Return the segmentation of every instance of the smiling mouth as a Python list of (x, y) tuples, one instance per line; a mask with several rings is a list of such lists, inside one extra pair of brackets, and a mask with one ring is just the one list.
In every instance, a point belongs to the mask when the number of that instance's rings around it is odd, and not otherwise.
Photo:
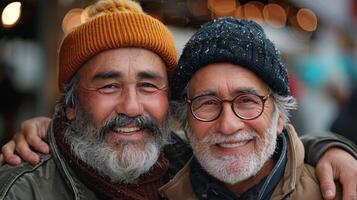
[(114, 128), (113, 131), (119, 134), (128, 135), (132, 135), (137, 133), (137, 132), (141, 130), (141, 128), (137, 127), (116, 127), (118, 128)]
[(243, 141), (237, 141), (229, 142), (219, 143), (215, 144), (219, 147), (224, 148), (235, 148), (243, 146), (250, 142), (252, 140), (245, 140)]

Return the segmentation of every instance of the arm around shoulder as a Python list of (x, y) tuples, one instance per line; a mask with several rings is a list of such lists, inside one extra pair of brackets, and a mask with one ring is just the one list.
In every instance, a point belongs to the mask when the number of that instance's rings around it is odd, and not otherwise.
[(316, 166), (317, 163), (326, 151), (332, 148), (336, 147), (341, 149), (347, 152), (352, 155), (356, 160), (357, 158), (357, 147), (354, 143), (342, 136), (337, 134), (330, 133), (326, 133), (323, 135), (305, 135), (300, 138), (302, 141), (304, 145), (305, 151), (305, 162), (306, 162), (314, 166)]

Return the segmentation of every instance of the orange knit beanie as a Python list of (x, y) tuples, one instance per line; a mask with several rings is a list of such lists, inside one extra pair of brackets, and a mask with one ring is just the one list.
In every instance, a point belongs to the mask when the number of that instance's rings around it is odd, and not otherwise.
[(169, 74), (176, 68), (177, 60), (175, 45), (173, 37), (170, 31), (159, 21), (143, 12), (139, 4), (130, 0), (99, 0), (98, 2), (84, 9), (74, 9), (68, 12), (64, 18), (62, 24), (62, 28), (66, 35), (62, 42), (59, 51), (59, 87), (62, 92), (65, 85), (82, 65), (93, 56), (105, 50), (126, 47), (135, 47), (147, 49), (159, 55), (164, 60)]

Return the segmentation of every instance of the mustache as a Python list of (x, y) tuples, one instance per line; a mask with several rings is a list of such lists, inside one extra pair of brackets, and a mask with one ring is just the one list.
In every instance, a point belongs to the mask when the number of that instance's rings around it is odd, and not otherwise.
[(241, 131), (231, 135), (227, 136), (222, 134), (216, 133), (211, 134), (207, 136), (203, 139), (203, 142), (209, 145), (226, 142), (239, 141), (255, 139), (259, 139), (261, 137), (256, 132), (252, 131)]
[(130, 124), (136, 126), (141, 129), (145, 129), (149, 131), (149, 133), (153, 135), (154, 136), (161, 136), (162, 134), (159, 126), (151, 117), (143, 115), (132, 117), (127, 116), (122, 114), (120, 114), (106, 120), (103, 124), (99, 131), (99, 136), (102, 140), (104, 138), (105, 134), (117, 127), (121, 127), (126, 126)]

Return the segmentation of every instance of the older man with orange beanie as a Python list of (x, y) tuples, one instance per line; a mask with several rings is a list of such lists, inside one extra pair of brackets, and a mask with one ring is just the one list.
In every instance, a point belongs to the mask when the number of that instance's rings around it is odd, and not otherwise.
[(183, 165), (191, 155), (191, 150), (175, 134), (169, 134), (168, 121), (168, 78), (175, 69), (177, 63), (174, 41), (172, 35), (162, 23), (144, 13), (138, 4), (128, 0), (102, 0), (84, 9), (73, 9), (65, 16), (62, 27), (65, 33), (59, 52), (59, 85), (62, 95), (57, 104), (48, 132), (48, 141), (52, 151), (51, 155), (41, 155), (40, 161), (34, 165), (24, 163), (16, 168), (6, 165), (0, 168), (0, 199), (123, 199), (127, 200), (160, 199), (158, 191)]
[(169, 167), (169, 162), (161, 150), (167, 141), (169, 132), (167, 119), (168, 105), (168, 75), (175, 69), (177, 62), (174, 40), (170, 32), (162, 23), (143, 12), (141, 7), (136, 2), (121, 0), (102, 0), (84, 9), (75, 9), (68, 12), (63, 21), (64, 38), (59, 48), (59, 88), (63, 93), (57, 104), (49, 129), (48, 137), (53, 155), (44, 155), (39, 163), (33, 166), (25, 165), (18, 167), (3, 166), (0, 172), (1, 185), (0, 199), (136, 199), (160, 199), (157, 189), (164, 184), (164, 177)]

